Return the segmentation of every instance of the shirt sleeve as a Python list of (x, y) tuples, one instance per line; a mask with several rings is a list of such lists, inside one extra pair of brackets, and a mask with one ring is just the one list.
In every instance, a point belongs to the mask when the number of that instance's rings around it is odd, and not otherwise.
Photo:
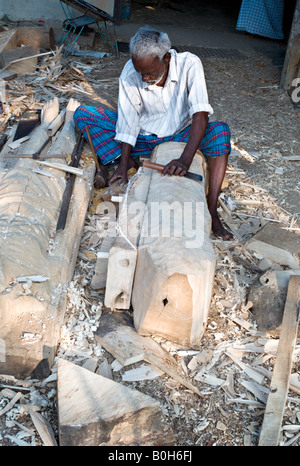
[(142, 107), (142, 103), (138, 88), (134, 83), (129, 80), (123, 79), (121, 74), (119, 81), (118, 115), (115, 139), (120, 142), (124, 142), (129, 144), (135, 146), (138, 135), (140, 131), (140, 116)]
[(193, 114), (197, 112), (208, 112), (209, 116), (213, 114), (213, 109), (209, 103), (206, 83), (202, 63), (198, 57), (188, 71), (188, 98), (189, 110), (190, 118), (192, 118)]

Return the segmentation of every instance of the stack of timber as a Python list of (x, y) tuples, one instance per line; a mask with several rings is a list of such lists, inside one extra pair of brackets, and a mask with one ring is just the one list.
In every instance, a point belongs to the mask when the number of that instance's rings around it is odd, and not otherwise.
[[(110, 252), (109, 258), (105, 300), (105, 305), (111, 308), (128, 309), (131, 302), (134, 312), (134, 324), (137, 332), (143, 335), (153, 335), (162, 336), (179, 344), (195, 347), (199, 344), (206, 324), (211, 298), (216, 262), (215, 254), (209, 238), (211, 227), (211, 219), (206, 203), (205, 182), (199, 182), (182, 177), (163, 177), (154, 170), (144, 169), (144, 173), (137, 173), (120, 207), (119, 234)], [(162, 144), (154, 148), (151, 161), (164, 165), (173, 159), (179, 158), (186, 144), (172, 142)], [(191, 172), (204, 176), (204, 162), (201, 154), (197, 153), (190, 168)]]
[[(64, 167), (68, 169), (66, 161), (60, 158), (60, 170), (53, 161), (56, 157), (49, 159), (50, 168), (42, 165), (42, 170), (38, 169), (41, 161), (31, 158), (48, 139), (48, 128), (59, 114), (58, 99), (53, 99), (46, 104), (42, 110), (41, 123), (32, 134), (27, 142), (18, 148), (19, 157), (9, 159), (11, 137), (1, 154), (2, 166), (0, 177), (1, 209), (0, 226), (0, 246), (1, 250), (0, 269), (0, 313), (1, 327), (0, 331), (1, 347), (0, 372), (4, 374), (12, 374), (18, 377), (36, 376), (43, 377), (48, 375), (55, 356), (65, 311), (66, 289), (73, 275), (79, 246), (92, 186), (95, 168), (93, 164), (88, 167), (84, 176), (76, 178), (65, 229), (58, 233), (54, 232), (60, 211), (62, 198), (66, 183)], [(62, 154), (73, 150), (76, 141), (73, 114), (78, 102), (71, 100), (67, 108), (63, 127), (51, 149)], [(28, 156), (21, 157), (22, 153)]]

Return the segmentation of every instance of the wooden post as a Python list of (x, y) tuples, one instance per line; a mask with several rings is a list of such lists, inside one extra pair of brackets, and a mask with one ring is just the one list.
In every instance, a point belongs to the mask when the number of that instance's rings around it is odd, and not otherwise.
[(290, 276), (287, 298), (285, 307), (274, 369), (271, 381), (270, 392), (268, 398), (261, 432), (259, 442), (259, 446), (278, 446), (281, 426), (290, 379), (292, 363), (292, 358), (297, 335), (300, 306), (300, 276)]
[[(281, 77), (281, 87), (286, 90), (290, 90), (293, 86), (293, 80), (296, 78), (300, 78), (300, 0), (298, 0), (295, 7), (294, 16), (291, 28), (283, 69)], [(294, 85), (299, 87), (299, 81)]]

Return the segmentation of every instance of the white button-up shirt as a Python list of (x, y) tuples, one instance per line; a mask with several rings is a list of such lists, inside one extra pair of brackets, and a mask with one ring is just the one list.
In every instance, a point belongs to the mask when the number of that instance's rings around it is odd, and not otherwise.
[(209, 103), (203, 68), (201, 61), (197, 56), (188, 52), (178, 53), (172, 49), (168, 75), (164, 87), (143, 83), (141, 76), (135, 69), (131, 60), (126, 63), (120, 76), (119, 83), (118, 117), (115, 140), (128, 143), (134, 147), (139, 133), (153, 134), (160, 138), (170, 136), (177, 133), (189, 123), (194, 113), (204, 111), (211, 115), (213, 110)]

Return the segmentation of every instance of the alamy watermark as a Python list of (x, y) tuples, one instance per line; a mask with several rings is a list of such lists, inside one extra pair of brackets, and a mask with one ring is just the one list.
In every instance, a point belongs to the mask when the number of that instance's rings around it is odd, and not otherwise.
[(117, 236), (118, 232), (130, 241), (134, 238), (139, 238), (139, 240), (145, 238), (181, 238), (184, 242), (185, 248), (200, 248), (203, 246), (205, 234), (205, 223), (204, 219), (207, 219), (206, 204), (201, 201), (187, 201), (182, 203), (178, 201), (154, 201), (147, 204), (140, 202), (131, 202), (127, 207), (126, 203), (122, 206), (118, 221), (116, 215), (115, 207), (113, 203), (106, 203), (102, 206), (110, 212), (110, 221), (116, 221), (117, 228), (109, 228), (108, 236)]
[(292, 87), (295, 88), (292, 92), (291, 94), (291, 98), (294, 103), (299, 103), (300, 101), (300, 77), (298, 78), (293, 79), (292, 83)]

